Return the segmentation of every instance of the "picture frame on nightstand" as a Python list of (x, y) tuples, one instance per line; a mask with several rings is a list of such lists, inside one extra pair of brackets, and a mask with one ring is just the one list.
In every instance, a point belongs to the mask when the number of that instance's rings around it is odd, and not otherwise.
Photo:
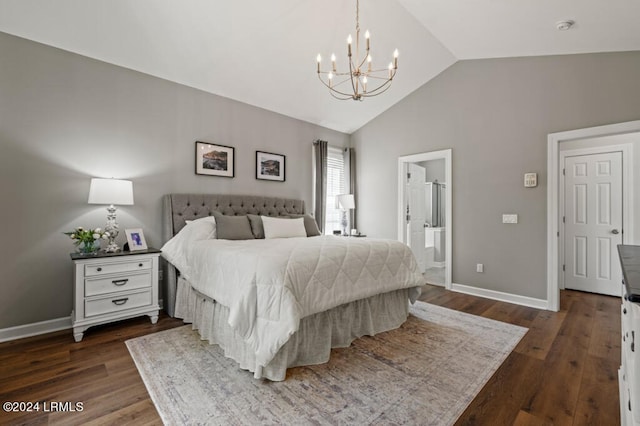
[(125, 232), (128, 244), (129, 250), (130, 251), (146, 250), (148, 248), (143, 232), (142, 228), (134, 228), (130, 229), (126, 229)]

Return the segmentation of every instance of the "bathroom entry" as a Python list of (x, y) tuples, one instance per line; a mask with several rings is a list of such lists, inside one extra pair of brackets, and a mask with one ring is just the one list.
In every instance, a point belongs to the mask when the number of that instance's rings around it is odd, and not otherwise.
[(429, 153), (419, 154), (399, 158), (399, 215), (398, 238), (412, 248), (420, 269), (425, 276), (426, 282), (451, 288), (451, 196), (448, 182), (451, 182), (451, 149)]

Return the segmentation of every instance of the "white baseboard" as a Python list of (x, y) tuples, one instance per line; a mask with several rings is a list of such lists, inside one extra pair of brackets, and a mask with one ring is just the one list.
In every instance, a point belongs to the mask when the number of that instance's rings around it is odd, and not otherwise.
[(71, 322), (71, 316), (61, 318), (23, 325), (0, 329), (0, 342), (4, 342), (48, 333), (63, 330), (69, 329), (72, 327)]
[[(72, 328), (71, 316), (23, 325), (0, 329), (0, 343), (48, 333)], [(159, 304), (161, 310), (163, 307), (163, 299), (159, 299)]]
[(451, 290), (462, 293), (505, 302), (526, 306), (538, 309), (548, 310), (548, 302), (544, 299), (539, 299), (523, 296), (491, 290), (459, 284), (453, 283)]

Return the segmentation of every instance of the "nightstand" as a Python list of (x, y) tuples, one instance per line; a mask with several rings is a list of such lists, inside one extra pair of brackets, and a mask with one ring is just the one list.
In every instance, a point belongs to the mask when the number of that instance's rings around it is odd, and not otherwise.
[(159, 310), (158, 293), (159, 256), (162, 251), (152, 248), (140, 251), (109, 253), (100, 253), (90, 256), (72, 253), (71, 258), (74, 263), (74, 309), (71, 315), (75, 342), (81, 341), (86, 330), (92, 326), (148, 314), (153, 324), (157, 322)]

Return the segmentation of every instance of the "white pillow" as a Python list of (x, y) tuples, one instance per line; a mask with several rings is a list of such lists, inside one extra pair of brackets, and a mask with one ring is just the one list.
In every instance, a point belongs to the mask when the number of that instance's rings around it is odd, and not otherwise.
[(216, 239), (216, 224), (214, 216), (210, 216), (191, 221), (186, 221), (187, 225), (182, 229), (162, 247), (162, 256), (180, 271), (183, 276), (188, 279), (189, 272), (188, 263), (188, 249), (191, 243), (199, 240), (212, 239)]
[(261, 216), (264, 228), (265, 239), (300, 237), (307, 237), (306, 229), (304, 225), (304, 218), (300, 218), (292, 219), (288, 218), (286, 219)]

